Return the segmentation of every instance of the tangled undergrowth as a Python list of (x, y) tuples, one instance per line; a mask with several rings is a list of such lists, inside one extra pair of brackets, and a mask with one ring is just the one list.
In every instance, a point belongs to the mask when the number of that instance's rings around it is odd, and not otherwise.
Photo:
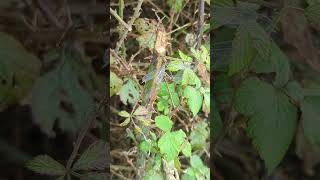
[(110, 52), (111, 73), (110, 77), (111, 109), (113, 113), (111, 117), (111, 161), (110, 170), (112, 179), (210, 179), (210, 172), (207, 163), (209, 159), (209, 121), (208, 116), (210, 112), (210, 67), (209, 44), (209, 2), (191, 0), (171, 1), (173, 0), (161, 1), (142, 0), (136, 1), (126, 1), (120, 0), (111, 2), (111, 42), (113, 42)]

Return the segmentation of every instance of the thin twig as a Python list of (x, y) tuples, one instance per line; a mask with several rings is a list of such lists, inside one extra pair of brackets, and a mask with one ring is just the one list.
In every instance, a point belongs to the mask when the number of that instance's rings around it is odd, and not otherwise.
[(129, 25), (125, 22), (123, 20), (117, 13), (116, 11), (111, 8), (110, 9), (111, 14), (119, 21), (120, 25), (121, 24), (126, 28), (127, 28), (128, 31), (132, 31), (132, 26)]

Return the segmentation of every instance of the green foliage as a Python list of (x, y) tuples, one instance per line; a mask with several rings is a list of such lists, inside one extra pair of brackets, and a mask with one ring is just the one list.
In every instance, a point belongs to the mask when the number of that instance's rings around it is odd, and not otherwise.
[(159, 139), (158, 144), (158, 146), (162, 155), (164, 156), (165, 160), (169, 161), (173, 160), (178, 156), (180, 151), (181, 151), (181, 147), (184, 141), (185, 141), (186, 135), (182, 130), (178, 130), (180, 131), (168, 132), (167, 132)]
[(49, 156), (45, 155), (40, 155), (38, 156), (37, 156), (33, 159), (28, 162), (27, 161), (26, 167), (31, 170), (38, 173), (46, 175), (64, 175), (65, 173), (65, 167), (61, 164)]
[(302, 115), (303, 123), (303, 130), (305, 135), (311, 143), (316, 144), (320, 144), (320, 135), (319, 131), (320, 123), (319, 116), (320, 118), (320, 108), (319, 110), (320, 102), (320, 96), (315, 96), (311, 97), (306, 97), (302, 103), (301, 104)]
[(185, 173), (182, 177), (182, 180), (204, 180), (202, 179), (209, 180), (210, 178), (210, 172), (209, 168), (204, 165), (200, 157), (196, 155), (193, 155), (190, 159), (191, 168), (190, 166), (186, 171), (186, 175)]
[(184, 91), (183, 96), (187, 98), (187, 102), (190, 109), (193, 114), (193, 116), (196, 116), (202, 106), (203, 98), (203, 96), (200, 91), (191, 86), (187, 86)]
[(123, 104), (127, 105), (127, 103), (133, 104), (138, 100), (140, 96), (139, 89), (136, 83), (136, 82), (131, 79), (128, 79), (125, 83), (121, 88), (119, 93), (120, 97), (120, 101), (121, 100)]
[(123, 83), (122, 79), (119, 78), (115, 73), (111, 72), (110, 73), (110, 96), (112, 96), (117, 93), (118, 93), (121, 88)]
[(297, 109), (289, 102), (289, 98), (270, 85), (256, 78), (249, 78), (243, 82), (236, 95), (236, 101), (235, 106), (238, 112), (245, 114), (249, 117), (248, 130), (248, 134), (252, 139), (254, 144), (257, 148), (261, 157), (264, 159), (269, 173), (273, 171), (275, 167), (279, 164), (286, 152), (293, 138), (297, 123)]
[(93, 106), (93, 98), (89, 93), (79, 82), (81, 76), (79, 68), (83, 67), (78, 60), (69, 55), (67, 56), (61, 55), (63, 59), (57, 66), (55, 69), (45, 74), (36, 81), (31, 92), (31, 105), (35, 120), (44, 132), (51, 136), (55, 135), (52, 129), (56, 119), (58, 119), (60, 128), (63, 130), (68, 131), (75, 132), (81, 128), (86, 121), (86, 118), (92, 110)]
[(0, 110), (4, 109), (10, 105), (17, 103), (23, 98), (27, 95), (32, 87), (34, 80), (39, 76), (40, 72), (40, 60), (36, 57), (30, 53), (15, 39), (9, 35), (3, 32), (0, 32), (0, 102)]
[(203, 121), (196, 124), (194, 129), (192, 131), (190, 135), (191, 143), (193, 149), (201, 149), (206, 145), (208, 137), (209, 137), (208, 125), (207, 123)]
[(167, 132), (171, 130), (173, 123), (168, 116), (160, 115), (161, 116), (157, 116), (155, 119), (156, 126), (162, 130), (162, 131)]
[(183, 7), (184, 0), (167, 0), (167, 2), (171, 8), (174, 12), (180, 12), (182, 9), (182, 5)]
[(72, 168), (74, 170), (102, 170), (106, 168), (108, 162), (107, 161), (107, 154), (106, 143), (102, 141), (96, 141), (88, 147), (86, 151), (84, 151), (77, 161), (75, 163)]
[[(234, 120), (244, 115), (247, 121), (246, 130), (248, 136), (252, 139), (252, 143), (256, 148), (260, 156), (264, 161), (269, 174), (277, 167), (283, 158), (294, 138), (296, 131), (298, 118), (300, 119), (298, 112), (302, 112), (301, 117), (303, 128), (303, 132), (310, 142), (314, 144), (319, 144), (319, 134), (316, 130), (319, 128), (318, 117), (320, 112), (318, 110), (320, 93), (318, 85), (312, 85), (305, 88), (300, 83), (292, 74), (289, 58), (285, 54), (271, 38), (269, 32), (274, 30), (268, 25), (256, 23), (260, 16), (256, 11), (259, 6), (248, 3), (238, 2), (237, 11), (233, 6), (231, 0), (217, 0), (212, 8), (217, 36), (217, 42), (212, 43), (218, 44), (231, 39), (224, 39), (220, 36), (234, 37), (234, 32), (229, 29), (236, 30), (230, 53), (226, 51), (226, 56), (220, 57), (221, 54), (213, 54), (221, 62), (214, 62), (214, 69), (215, 71), (213, 97), (214, 95), (213, 116), (211, 119), (211, 129), (213, 138), (218, 138), (224, 121), (228, 122), (226, 118), (230, 116), (229, 112), (220, 107), (230, 106), (241, 114), (234, 117), (230, 117)], [(318, 9), (318, 0), (308, 0), (309, 6), (305, 9), (305, 13), (311, 22), (316, 20)], [(218, 49), (212, 52), (219, 53)], [(216, 45), (212, 48), (219, 48)], [(232, 76), (238, 74), (240, 76)]]

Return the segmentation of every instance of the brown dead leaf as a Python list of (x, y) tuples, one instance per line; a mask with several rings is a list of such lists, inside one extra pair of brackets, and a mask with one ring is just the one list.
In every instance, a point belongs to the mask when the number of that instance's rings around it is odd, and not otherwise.
[(210, 76), (206, 69), (205, 65), (201, 63), (199, 63), (197, 67), (199, 74), (201, 78), (206, 84), (210, 84)]
[(281, 20), (281, 26), (283, 34), (283, 40), (288, 44), (292, 45), (297, 51), (299, 55), (302, 59), (304, 61), (311, 67), (315, 70), (319, 72), (320, 72), (320, 57), (318, 53), (318, 51), (313, 42), (313, 38), (307, 19), (303, 13), (302, 11), (295, 9), (291, 8), (287, 10), (287, 14)]

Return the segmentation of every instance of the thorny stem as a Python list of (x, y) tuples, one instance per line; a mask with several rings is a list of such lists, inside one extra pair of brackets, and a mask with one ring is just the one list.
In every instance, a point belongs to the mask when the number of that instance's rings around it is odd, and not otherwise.
[(200, 0), (199, 5), (199, 16), (198, 29), (198, 33), (197, 42), (196, 49), (199, 49), (201, 45), (201, 43), (203, 31), (202, 32), (204, 21), (204, 0)]
[(125, 22), (123, 20), (117, 13), (116, 11), (111, 8), (110, 9), (111, 14), (120, 22), (118, 23), (120, 23), (127, 28), (128, 31), (132, 31), (132, 26), (129, 25)]
[(108, 95), (106, 95), (100, 102), (97, 108), (93, 111), (91, 116), (89, 117), (88, 124), (82, 128), (76, 141), (74, 145), (73, 151), (72, 152), (68, 160), (66, 167), (66, 173), (68, 177), (71, 173), (71, 168), (74, 161), (77, 155), (81, 144), (85, 136), (89, 130), (92, 126), (94, 121), (96, 118), (98, 113), (100, 112), (108, 98)]

